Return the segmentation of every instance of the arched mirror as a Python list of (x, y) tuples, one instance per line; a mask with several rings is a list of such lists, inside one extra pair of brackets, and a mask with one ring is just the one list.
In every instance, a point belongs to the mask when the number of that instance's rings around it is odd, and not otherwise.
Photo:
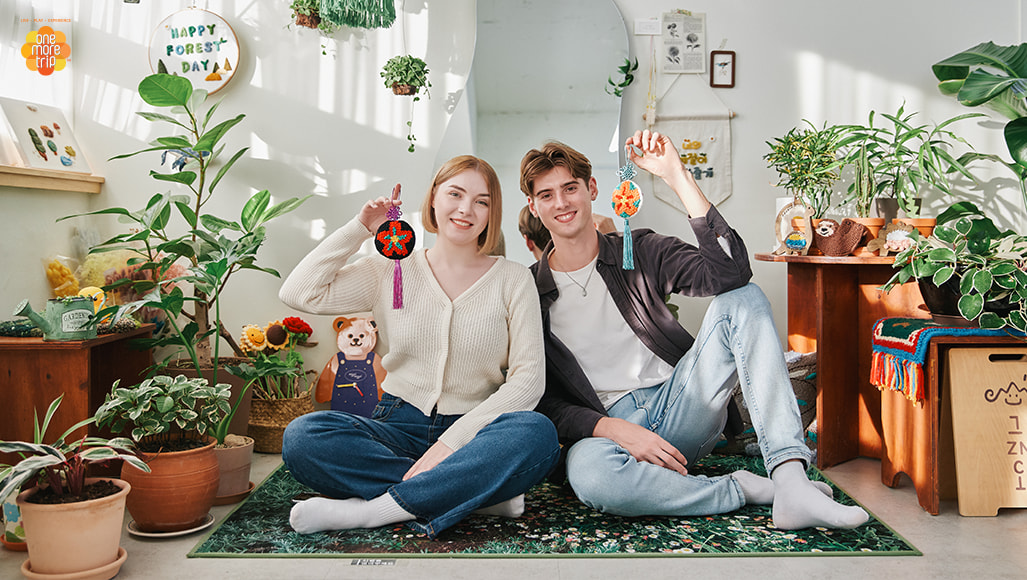
[(625, 24), (613, 0), (517, 0), (478, 0), (476, 44), (467, 95), (469, 102), (475, 153), (493, 165), (500, 177), (504, 195), (504, 230), (507, 258), (527, 265), (535, 262), (517, 229), (517, 215), (527, 200), (519, 188), (519, 165), (524, 153), (550, 139), (560, 140), (589, 156), (601, 190), (594, 209), (604, 215), (613, 216), (606, 189), (615, 187), (620, 139), (618, 133), (621, 99), (606, 92), (607, 82), (628, 55)]

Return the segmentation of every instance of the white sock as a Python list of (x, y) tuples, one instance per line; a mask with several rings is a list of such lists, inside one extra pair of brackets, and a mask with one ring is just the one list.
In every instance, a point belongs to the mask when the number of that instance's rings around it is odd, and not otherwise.
[[(771, 505), (774, 501), (774, 484), (772, 480), (744, 470), (732, 472), (732, 477), (739, 486), (744, 496), (746, 504), (761, 505)], [(830, 485), (823, 482), (810, 482), (829, 498), (833, 498), (833, 490)]]
[(790, 530), (812, 527), (820, 527), (850, 529), (860, 526), (868, 521), (869, 515), (859, 506), (844, 506), (818, 492), (813, 484), (807, 477), (803, 463), (799, 461), (788, 461), (777, 467), (771, 475), (774, 485), (773, 520), (776, 528)]
[(415, 516), (404, 510), (389, 494), (386, 493), (369, 501), (359, 498), (336, 499), (316, 497), (296, 503), (290, 511), (290, 524), (296, 532), (307, 534), (322, 531), (361, 528), (374, 528), (400, 522), (414, 520)]
[(524, 512), (524, 494), (520, 495), (500, 503), (478, 509), (472, 513), (479, 515), (488, 515), (512, 518), (520, 517)]

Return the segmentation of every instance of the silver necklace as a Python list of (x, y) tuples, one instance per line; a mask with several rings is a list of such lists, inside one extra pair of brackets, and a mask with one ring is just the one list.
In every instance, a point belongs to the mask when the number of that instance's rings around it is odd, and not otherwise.
[(571, 276), (569, 272), (563, 272), (574, 284), (580, 288), (582, 293), (582, 297), (587, 297), (587, 286), (590, 280), (592, 275), (596, 270), (594, 261), (584, 284), (580, 283)]

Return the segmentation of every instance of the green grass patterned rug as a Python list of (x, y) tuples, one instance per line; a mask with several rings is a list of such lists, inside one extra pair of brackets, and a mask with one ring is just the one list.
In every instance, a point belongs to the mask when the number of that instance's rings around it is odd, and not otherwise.
[[(526, 494), (526, 514), (516, 519), (473, 515), (432, 540), (401, 524), (374, 529), (327, 532), (304, 535), (293, 532), (288, 521), (293, 496), (311, 490), (294, 480), (284, 466), (279, 467), (187, 555), (191, 557), (333, 557), (350, 558), (373, 557), (610, 557), (821, 555), (922, 555), (918, 550), (876, 517), (855, 530), (831, 530), (820, 528), (795, 531), (780, 531), (772, 526), (770, 506), (746, 506), (733, 513), (704, 517), (651, 517), (627, 518), (602, 514), (580, 503), (568, 487), (543, 483)], [(742, 468), (764, 474), (761, 460), (739, 456), (710, 456), (697, 465), (693, 473), (718, 476)], [(839, 502), (855, 506), (855, 502), (813, 467), (809, 477), (830, 483)]]

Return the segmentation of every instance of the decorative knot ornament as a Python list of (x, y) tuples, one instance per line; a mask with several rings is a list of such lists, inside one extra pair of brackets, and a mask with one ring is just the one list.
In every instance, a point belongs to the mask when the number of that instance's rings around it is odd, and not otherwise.
[(639, 211), (642, 203), (642, 194), (640, 188), (631, 180), (636, 174), (636, 167), (629, 159), (624, 166), (618, 170), (618, 176), (621, 181), (619, 185), (612, 195), (612, 206), (616, 215), (624, 219), (623, 240), (623, 250), (622, 269), (629, 270), (634, 270), (633, 253), (633, 247), (629, 219)]
[[(387, 212), (386, 220), (378, 229), (374, 238), (376, 250), (383, 256), (394, 260), (393, 309), (403, 308), (402, 269), (399, 261), (411, 255), (416, 242), (415, 233), (408, 223), (399, 219), (401, 212), (397, 206), (393, 205)], [(396, 200), (399, 196), (400, 185), (398, 183), (394, 189), (392, 199)]]

